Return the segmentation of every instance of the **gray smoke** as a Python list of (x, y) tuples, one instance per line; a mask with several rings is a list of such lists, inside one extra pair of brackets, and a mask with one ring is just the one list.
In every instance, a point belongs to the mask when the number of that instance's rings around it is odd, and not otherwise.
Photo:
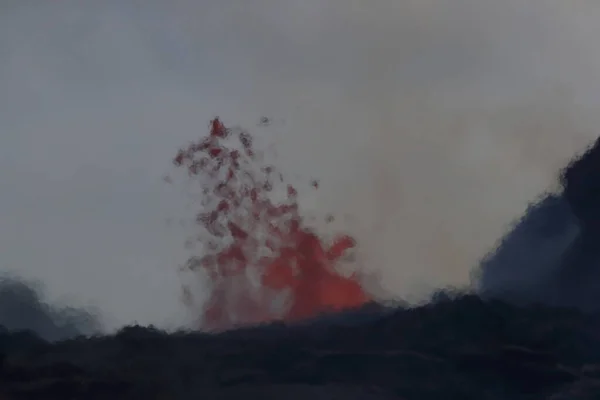
[[(275, 160), (285, 172), (321, 179), (321, 193), (303, 199), (307, 212), (320, 215), (335, 211), (339, 217), (334, 228), (317, 228), (351, 231), (361, 244), (355, 260), (361, 269), (379, 274), (381, 297), (417, 298), (440, 286), (469, 286), (470, 272), (534, 199), (556, 186), (555, 177), (564, 164), (594, 138), (600, 85), (600, 59), (596, 41), (600, 34), (600, 11), (594, 2), (547, 0), (389, 0), (361, 1), (123, 0), (4, 1), (0, 7), (0, 253), (12, 272), (44, 281), (50, 299), (62, 295), (97, 305), (107, 316), (110, 328), (135, 321), (165, 326), (187, 323), (175, 267), (189, 256), (181, 249), (189, 231), (164, 228), (165, 217), (192, 217), (183, 207), (184, 200), (160, 181), (176, 148), (204, 133), (208, 119), (219, 114), (226, 123), (249, 128), (276, 151)], [(263, 114), (273, 119), (270, 128), (255, 127)]]
[(71, 338), (80, 335), (89, 335), (101, 333), (101, 322), (94, 313), (87, 310), (70, 307), (63, 307), (48, 304), (39, 284), (12, 277), (1, 277), (0, 282), (0, 327), (12, 331), (32, 331), (45, 340), (54, 341)]

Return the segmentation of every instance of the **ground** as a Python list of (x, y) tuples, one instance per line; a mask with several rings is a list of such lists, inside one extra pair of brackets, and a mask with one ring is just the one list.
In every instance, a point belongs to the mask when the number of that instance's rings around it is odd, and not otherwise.
[(375, 306), (337, 316), (328, 316), (296, 326), (277, 324), (214, 334), (184, 332), (167, 334), (151, 328), (129, 327), (112, 336), (82, 337), (51, 344), (27, 332), (0, 334), (1, 369), (0, 374), (0, 393), (7, 399), (229, 399), (445, 399), (600, 399), (600, 316), (583, 314), (575, 310), (541, 307), (520, 308), (497, 301), (485, 301), (474, 295), (462, 295), (457, 297), (440, 296), (434, 303), (409, 309), (385, 309)]

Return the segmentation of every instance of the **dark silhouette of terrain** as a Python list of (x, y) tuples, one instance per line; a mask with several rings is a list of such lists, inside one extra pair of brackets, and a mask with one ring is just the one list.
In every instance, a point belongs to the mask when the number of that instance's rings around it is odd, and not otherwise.
[(112, 336), (73, 339), (51, 344), (30, 333), (0, 333), (0, 352), (2, 356), (0, 375), (0, 391), (9, 399), (177, 399), (181, 398), (224, 399), (252, 398), (271, 399), (536, 399), (598, 398), (600, 394), (600, 318), (573, 310), (541, 307), (520, 308), (498, 301), (484, 301), (476, 295), (463, 295), (456, 298), (451, 296), (414, 309), (374, 310), (347, 313), (333, 322), (327, 319), (292, 327), (280, 324), (236, 330), (216, 335), (197, 333), (166, 334), (151, 328), (129, 327)]
[(596, 142), (588, 151), (566, 168), (561, 177), (564, 192), (548, 195), (530, 209), (477, 269), (473, 294), (436, 293), (429, 303), (416, 307), (389, 308), (375, 304), (340, 314), (323, 316), (292, 326), (276, 323), (215, 334), (183, 332), (168, 334), (149, 327), (128, 327), (113, 335), (83, 336), (98, 331), (99, 325), (86, 311), (72, 311), (65, 320), (65, 314), (49, 307), (25, 284), (14, 282), (0, 290), (0, 343), (0, 399), (286, 399), (441, 399), (445, 400), (600, 399), (600, 246), (595, 246), (600, 229), (600, 142)]
[(561, 194), (551, 194), (532, 206), (511, 232), (505, 236), (499, 246), (482, 262), (477, 279), (480, 293), (487, 297), (499, 298), (520, 304), (542, 303), (547, 305), (568, 306), (591, 312), (600, 310), (600, 138), (580, 157), (575, 159), (564, 170), (561, 175), (563, 190)]

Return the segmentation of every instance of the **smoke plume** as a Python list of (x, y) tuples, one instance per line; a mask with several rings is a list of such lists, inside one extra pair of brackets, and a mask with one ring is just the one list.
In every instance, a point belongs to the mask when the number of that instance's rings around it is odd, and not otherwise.
[[(181, 198), (175, 198), (159, 181), (175, 148), (204, 134), (205, 123), (216, 115), (250, 130), (272, 149), (272, 161), (289, 176), (320, 178), (323, 190), (299, 200), (309, 213), (325, 215), (333, 211), (340, 216), (332, 226), (315, 225), (316, 230), (349, 232), (357, 241), (356, 263), (379, 277), (376, 292), (384, 298), (418, 299), (437, 287), (470, 285), (470, 272), (534, 200), (557, 187), (557, 171), (596, 136), (600, 60), (597, 47), (599, 9), (591, 2), (547, 0), (516, 1), (473, 0), (283, 1), (190, 0), (112, 1), (5, 1), (0, 8), (0, 186), (5, 187), (0, 205), (0, 252), (13, 272), (44, 281), (51, 296), (61, 292), (98, 306), (116, 326), (135, 321), (163, 326), (186, 323), (179, 300), (180, 283), (174, 267), (189, 257), (180, 247), (189, 231), (164, 228), (166, 215), (186, 216)], [(264, 114), (273, 121), (269, 127), (255, 126)]]
[(79, 335), (88, 335), (101, 333), (101, 322), (91, 311), (76, 308), (55, 306), (48, 304), (39, 284), (10, 277), (3, 277), (0, 281), (0, 326), (11, 331), (32, 331), (45, 340), (52, 341), (67, 339)]

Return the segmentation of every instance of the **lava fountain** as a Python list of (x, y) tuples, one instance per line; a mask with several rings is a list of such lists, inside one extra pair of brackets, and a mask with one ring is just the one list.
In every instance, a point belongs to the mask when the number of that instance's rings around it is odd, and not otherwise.
[[(199, 243), (201, 256), (191, 257), (184, 268), (200, 273), (208, 279), (210, 293), (208, 304), (202, 311), (201, 325), (204, 329), (221, 330), (244, 324), (254, 324), (274, 320), (295, 321), (304, 319), (326, 312), (357, 307), (369, 301), (370, 297), (363, 289), (356, 275), (344, 276), (339, 271), (340, 260), (356, 243), (351, 236), (341, 235), (328, 242), (307, 226), (298, 206), (298, 193), (295, 187), (285, 182), (283, 175), (272, 166), (266, 164), (254, 149), (252, 136), (244, 131), (235, 132), (227, 128), (218, 118), (211, 121), (209, 135), (180, 150), (174, 160), (176, 166), (185, 169), (190, 177), (201, 186), (199, 203), (202, 207), (195, 218), (201, 233), (196, 239)], [(277, 193), (283, 188), (282, 201), (276, 201)], [(185, 299), (191, 296), (190, 289), (184, 286)], [(318, 181), (312, 181), (312, 187), (318, 190)]]

